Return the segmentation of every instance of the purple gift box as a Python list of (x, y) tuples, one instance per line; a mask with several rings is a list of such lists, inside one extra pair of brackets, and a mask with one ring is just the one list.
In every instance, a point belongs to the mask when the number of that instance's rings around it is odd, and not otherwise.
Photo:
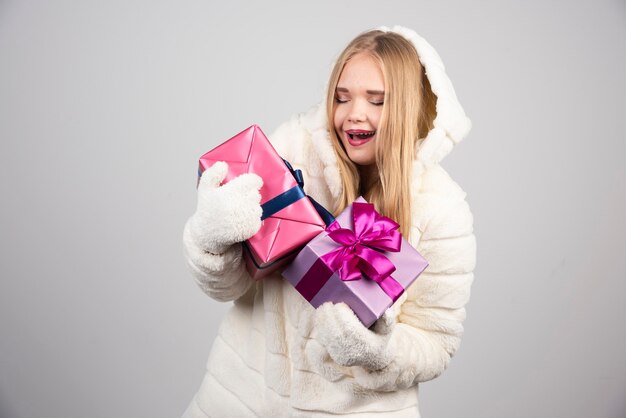
[(316, 308), (328, 301), (335, 303), (344, 302), (351, 308), (366, 327), (370, 327), (418, 277), (428, 265), (427, 261), (397, 232), (398, 224), (376, 212), (371, 205), (360, 196), (353, 204), (349, 206), (336, 218), (336, 222), (310, 241), (283, 272), (283, 276)]

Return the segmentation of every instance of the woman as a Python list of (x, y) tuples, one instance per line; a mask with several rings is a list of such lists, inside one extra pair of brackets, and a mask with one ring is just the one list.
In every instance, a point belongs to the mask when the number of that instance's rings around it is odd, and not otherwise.
[(376, 210), (400, 223), (403, 236), (429, 261), (429, 267), (371, 329), (365, 328), (345, 304), (326, 303), (316, 310), (277, 273), (258, 282), (251, 281), (242, 262), (240, 242), (251, 236), (260, 228), (260, 177), (247, 173), (219, 187), (227, 169), (225, 163), (217, 163), (203, 174), (198, 191), (198, 209), (185, 225), (184, 240), (187, 261), (200, 287), (213, 299), (235, 302), (223, 321), (211, 351), (202, 385), (185, 413), (185, 417), (227, 416), (308, 417), (347, 415), (358, 417), (383, 416), (418, 417), (418, 383), (432, 379), (441, 374), (459, 346), (475, 261), (475, 240), (472, 228), (473, 220), (463, 191), (438, 164), (471, 128), (435, 50), (412, 30), (396, 27), (367, 32), (354, 39), (337, 59), (328, 84), (326, 102), (280, 126), (270, 138), (278, 153), (304, 172), (306, 193), (337, 214), (360, 195), (376, 205)]

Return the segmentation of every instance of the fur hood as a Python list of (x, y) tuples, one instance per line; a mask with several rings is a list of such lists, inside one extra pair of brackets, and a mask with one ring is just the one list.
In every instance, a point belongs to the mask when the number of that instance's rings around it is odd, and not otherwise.
[[(399, 34), (412, 42), (416, 49), (420, 60), (425, 69), (432, 91), (437, 98), (436, 107), (437, 114), (433, 123), (434, 127), (430, 130), (419, 146), (414, 165), (414, 178), (418, 179), (423, 167), (438, 163), (450, 153), (455, 144), (459, 143), (469, 132), (471, 128), (471, 121), (466, 115), (457, 97), (451, 82), (447, 75), (440, 57), (432, 46), (424, 39), (412, 30), (401, 26), (390, 28), (382, 26), (376, 29), (386, 32), (391, 31)], [(338, 198), (341, 192), (341, 182), (336, 158), (327, 129), (327, 120), (324, 101), (309, 110), (301, 122), (312, 136), (312, 144), (323, 165), (324, 176), (333, 198)], [(328, 87), (327, 83), (322, 97), (326, 97)]]

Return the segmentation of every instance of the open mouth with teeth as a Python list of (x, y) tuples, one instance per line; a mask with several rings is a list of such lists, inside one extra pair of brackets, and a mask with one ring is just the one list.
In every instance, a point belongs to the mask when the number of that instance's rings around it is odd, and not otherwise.
[(349, 130), (345, 132), (351, 140), (366, 140), (370, 138), (374, 135), (376, 131), (356, 130)]

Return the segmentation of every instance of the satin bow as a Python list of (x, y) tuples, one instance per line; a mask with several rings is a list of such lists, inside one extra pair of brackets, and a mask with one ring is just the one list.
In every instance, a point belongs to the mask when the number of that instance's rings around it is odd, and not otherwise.
[(351, 205), (353, 209), (354, 231), (340, 226), (336, 221), (329, 225), (326, 229), (330, 238), (342, 246), (326, 254), (322, 258), (333, 271), (338, 271), (341, 279), (345, 281), (361, 279), (362, 273), (381, 285), (396, 269), (393, 263), (379, 251), (399, 252), (403, 238), (398, 230), (399, 224), (375, 211), (374, 204), (355, 202)]

